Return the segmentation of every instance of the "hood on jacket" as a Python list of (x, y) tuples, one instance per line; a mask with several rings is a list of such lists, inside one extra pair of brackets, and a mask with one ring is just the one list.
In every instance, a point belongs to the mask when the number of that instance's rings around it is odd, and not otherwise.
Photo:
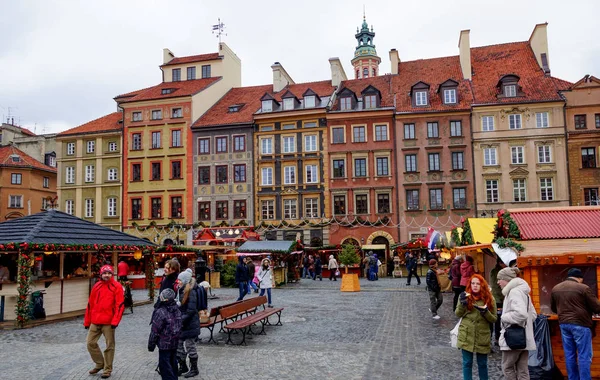
[(531, 290), (531, 289), (527, 282), (521, 278), (517, 277), (512, 280), (506, 285), (502, 291), (502, 294), (506, 297), (513, 289), (517, 289), (521, 290), (525, 294), (529, 294)]
[(244, 264), (245, 256), (239, 256), (238, 259), (238, 263), (240, 264)]
[(474, 265), (467, 261), (466, 261), (461, 264), (460, 265), (461, 269), (465, 269), (469, 267), (469, 266), (473, 266)]
[(452, 265), (461, 265), (461, 260), (457, 257), (458, 258), (454, 258), (452, 262)]

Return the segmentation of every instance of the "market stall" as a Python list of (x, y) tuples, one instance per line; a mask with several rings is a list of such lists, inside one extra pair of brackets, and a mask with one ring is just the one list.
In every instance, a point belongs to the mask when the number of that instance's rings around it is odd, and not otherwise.
[(260, 261), (265, 257), (270, 258), (273, 268), (274, 282), (274, 286), (287, 283), (288, 279), (288, 270), (291, 266), (293, 262), (299, 258), (303, 252), (303, 247), (297, 241), (247, 241), (237, 248), (236, 256), (245, 256), (252, 257), (256, 265), (260, 265)]

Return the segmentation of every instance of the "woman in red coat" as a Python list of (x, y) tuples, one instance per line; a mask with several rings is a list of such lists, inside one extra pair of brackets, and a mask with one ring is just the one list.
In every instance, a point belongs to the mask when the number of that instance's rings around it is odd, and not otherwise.
[(473, 257), (467, 255), (464, 262), (460, 265), (461, 278), (460, 283), (461, 291), (465, 291), (466, 287), (470, 283), (470, 279), (475, 273), (474, 267), (473, 265), (474, 261)]

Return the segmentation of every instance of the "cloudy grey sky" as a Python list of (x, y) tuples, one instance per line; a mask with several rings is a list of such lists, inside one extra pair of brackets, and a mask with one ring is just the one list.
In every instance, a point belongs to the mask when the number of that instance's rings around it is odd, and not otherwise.
[(203, 0), (113, 0), (91, 1), (0, 0), (0, 112), (5, 122), (9, 111), (17, 123), (39, 134), (61, 131), (81, 124), (116, 110), (113, 96), (160, 83), (161, 77), (162, 49), (168, 47), (178, 56), (216, 52), (218, 42), (210, 29), (220, 16), (228, 34), (222, 38), (242, 60), (243, 86), (270, 83), (272, 79), (271, 64), (279, 60), (297, 83), (331, 78), (328, 57), (339, 57), (351, 76), (350, 61), (356, 45), (354, 34), (361, 23), (364, 4), (368, 23), (374, 26), (376, 48), (382, 60), (381, 73), (390, 72), (389, 49), (397, 48), (402, 61), (459, 54), (457, 46), (460, 29), (471, 29), (471, 47), (528, 40), (536, 23), (548, 22), (551, 75), (574, 82), (586, 74), (600, 75), (600, 36), (594, 19), (600, 12), (600, 0), (505, 0), (490, 6), (487, 0), (430, 1), (318, 0), (257, 2), (238, 0), (207, 1)]

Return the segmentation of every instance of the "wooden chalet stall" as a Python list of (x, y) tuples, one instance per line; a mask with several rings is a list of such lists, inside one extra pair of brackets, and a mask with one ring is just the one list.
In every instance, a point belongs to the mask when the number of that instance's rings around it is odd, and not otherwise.
[[(600, 207), (568, 207), (561, 208), (516, 209), (509, 210), (500, 217), (507, 230), (511, 230), (519, 235), (517, 243), (522, 245), (523, 251), (517, 260), (518, 267), (522, 270), (524, 279), (529, 283), (532, 289), (532, 300), (538, 313), (549, 315), (549, 321), (553, 354), (557, 366), (566, 377), (566, 368), (557, 315), (551, 312), (551, 289), (565, 279), (570, 268), (575, 267), (581, 269), (584, 275), (584, 283), (590, 287), (596, 296), (600, 295)], [(592, 340), (593, 349), (592, 378), (600, 379), (600, 340), (600, 318), (594, 318), (595, 336)]]
[[(118, 231), (113, 230), (56, 210), (48, 210), (36, 214), (0, 223), (0, 259), (10, 272), (9, 282), (0, 282), (0, 320), (15, 320), (19, 327), (23, 327), (30, 318), (29, 311), (31, 292), (40, 291), (44, 293), (44, 304), (46, 316), (68, 313), (84, 312), (91, 289), (95, 282), (101, 265), (112, 263), (115, 269), (119, 254), (125, 253), (141, 255), (143, 250), (150, 252), (155, 248), (155, 244)], [(152, 260), (151, 254), (145, 254), (146, 260)]]
[(288, 268), (290, 268), (291, 263), (296, 261), (296, 258), (300, 256), (303, 252), (302, 247), (295, 241), (248, 241), (241, 245), (237, 250), (237, 256), (247, 256), (252, 257), (257, 268), (264, 257), (270, 257), (273, 269), (274, 281), (274, 286), (281, 284), (287, 283), (288, 279)]

